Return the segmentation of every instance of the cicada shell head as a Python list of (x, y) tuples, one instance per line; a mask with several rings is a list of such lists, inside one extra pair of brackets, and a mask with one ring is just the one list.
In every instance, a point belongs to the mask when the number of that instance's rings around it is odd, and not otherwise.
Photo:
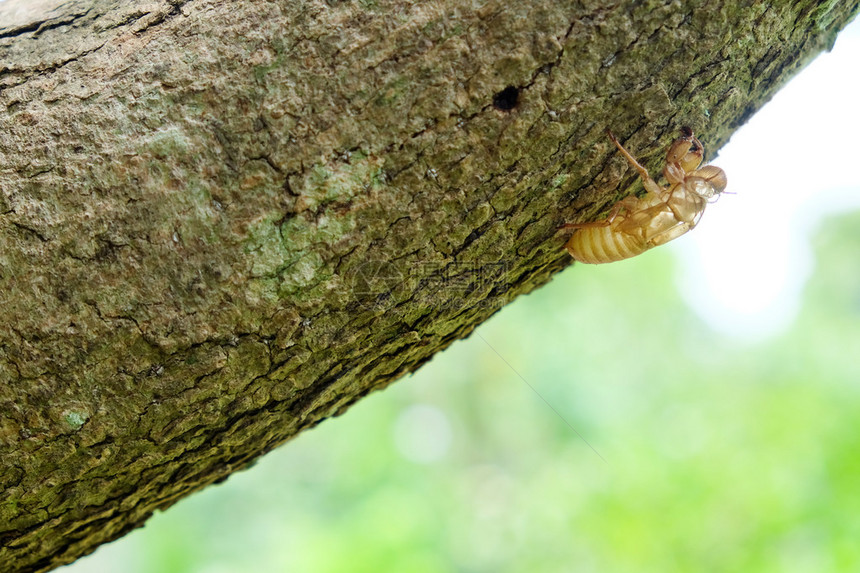
[(720, 195), (725, 189), (727, 185), (727, 179), (724, 171), (718, 167), (712, 166), (705, 166), (695, 171), (686, 178), (684, 185), (687, 191), (702, 198), (707, 200), (714, 199)]
[(727, 178), (725, 172), (720, 168), (712, 165), (708, 165), (699, 169), (692, 174), (693, 175), (706, 181), (712, 186), (715, 194), (723, 193), (727, 186)]

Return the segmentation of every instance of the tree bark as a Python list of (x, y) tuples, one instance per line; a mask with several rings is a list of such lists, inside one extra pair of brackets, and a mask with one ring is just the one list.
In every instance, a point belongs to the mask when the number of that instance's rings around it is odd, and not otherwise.
[(541, 285), (570, 263), (557, 228), (562, 222), (596, 217), (631, 188), (635, 178), (603, 134), (609, 127), (654, 169), (660, 164), (667, 143), (687, 124), (713, 152), (799, 68), (826, 47), (858, 9), (858, 1), (609, 3), (538, 0), (519, 2), (437, 0), (264, 1), (157, 0), (144, 4), (119, 0), (7, 0), (0, 4), (0, 422), (0, 571), (44, 571), (63, 565), (142, 524), (154, 512), (242, 467), (258, 456), (416, 368), (517, 296)]

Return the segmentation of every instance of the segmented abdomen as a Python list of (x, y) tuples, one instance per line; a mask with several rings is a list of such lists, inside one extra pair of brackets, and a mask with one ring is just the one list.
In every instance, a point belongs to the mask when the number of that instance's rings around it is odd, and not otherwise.
[(614, 262), (636, 256), (651, 248), (643, 239), (621, 231), (613, 231), (610, 226), (579, 229), (574, 232), (565, 246), (569, 253), (577, 260), (584, 263), (597, 264)]

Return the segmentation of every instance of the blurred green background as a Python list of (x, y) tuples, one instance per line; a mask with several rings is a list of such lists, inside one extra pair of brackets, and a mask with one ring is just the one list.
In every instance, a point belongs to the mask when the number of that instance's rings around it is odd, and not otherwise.
[[(678, 271), (670, 249), (659, 249), (620, 264), (567, 269), (544, 288), (507, 306), (465, 341), (458, 342), (411, 377), (361, 401), (344, 416), (330, 420), (262, 459), (256, 466), (183, 501), (127, 537), (62, 570), (66, 573), (121, 571), (128, 573), (341, 572), (684, 572), (697, 571), (816, 572), (860, 570), (860, 246), (860, 212), (822, 220), (814, 236), (815, 270), (805, 289), (800, 314), (787, 331), (755, 344), (712, 331), (682, 303), (674, 281)], [(488, 346), (489, 342), (597, 451), (603, 459), (540, 399)]]

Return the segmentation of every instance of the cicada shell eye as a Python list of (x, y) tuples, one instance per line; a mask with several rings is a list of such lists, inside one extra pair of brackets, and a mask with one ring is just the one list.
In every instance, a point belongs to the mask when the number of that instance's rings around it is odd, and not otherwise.
[(710, 200), (719, 195), (719, 193), (710, 182), (705, 179), (695, 176), (690, 176), (686, 179), (685, 183), (687, 190), (693, 194), (705, 199)]

